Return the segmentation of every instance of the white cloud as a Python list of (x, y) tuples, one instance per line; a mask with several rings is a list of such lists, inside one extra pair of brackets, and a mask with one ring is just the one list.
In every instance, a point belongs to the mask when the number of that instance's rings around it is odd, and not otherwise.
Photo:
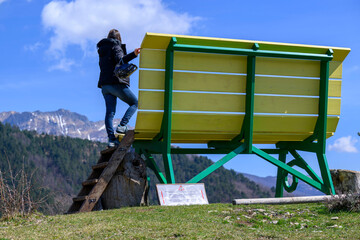
[(185, 13), (178, 13), (166, 7), (162, 0), (76, 0), (68, 2), (63, 0), (59, 1), (54, 0), (49, 3), (43, 8), (42, 15), (42, 21), (45, 28), (51, 31), (50, 45), (48, 51), (52, 56), (60, 59), (65, 56), (67, 47), (71, 45), (79, 45), (85, 54), (88, 51), (95, 51), (95, 44), (102, 38), (106, 37), (109, 30), (115, 28), (119, 30), (122, 36), (123, 42), (127, 44), (129, 50), (140, 45), (145, 32), (156, 32), (186, 34), (190, 33), (192, 26), (199, 18), (191, 16)]
[(24, 48), (27, 52), (28, 51), (34, 52), (38, 49), (44, 45), (40, 42), (37, 42), (34, 44), (25, 45)]
[(331, 150), (339, 152), (343, 152), (356, 153), (358, 152), (357, 147), (356, 149), (355, 145), (358, 141), (358, 140), (350, 136), (346, 136), (348, 137), (342, 137), (336, 140), (335, 140), (334, 144), (330, 144), (329, 147), (330, 152)]
[(57, 70), (70, 71), (71, 68), (74, 64), (75, 66), (75, 61), (71, 59), (66, 59), (68, 58), (64, 57), (62, 58), (61, 58), (57, 64), (50, 67), (49, 70), (50, 71)]

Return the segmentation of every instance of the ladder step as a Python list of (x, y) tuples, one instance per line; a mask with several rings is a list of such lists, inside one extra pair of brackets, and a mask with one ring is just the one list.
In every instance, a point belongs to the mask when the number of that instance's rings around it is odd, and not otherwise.
[(87, 196), (78, 196), (72, 199), (74, 200), (72, 201), (76, 202), (83, 201), (87, 199)]
[[(96, 203), (102, 195), (111, 179), (114, 175), (116, 170), (121, 162), (122, 162), (127, 151), (131, 146), (134, 140), (134, 130), (129, 130), (125, 135), (121, 142), (119, 146), (118, 146), (101, 151), (101, 156), (97, 164), (91, 167), (93, 170), (98, 169), (104, 169), (98, 180), (96, 176), (99, 176), (99, 171), (93, 171), (88, 179), (82, 183), (83, 187), (80, 192), (78, 196), (73, 198), (73, 203), (69, 209), (67, 213), (87, 212), (92, 211)], [(91, 185), (93, 185), (90, 192), (88, 191)]]
[(92, 169), (95, 170), (100, 169), (104, 169), (108, 164), (108, 162), (103, 162), (92, 166)]
[(105, 155), (112, 154), (116, 150), (118, 146), (114, 146), (116, 147), (109, 148), (102, 151), (101, 150), (101, 155)]
[(95, 185), (98, 181), (98, 179), (91, 179), (87, 180), (83, 182), (82, 183), (83, 186)]

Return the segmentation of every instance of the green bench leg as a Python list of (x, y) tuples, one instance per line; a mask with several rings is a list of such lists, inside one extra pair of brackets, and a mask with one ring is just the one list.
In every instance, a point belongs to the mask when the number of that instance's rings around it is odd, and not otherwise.
[[(282, 168), (278, 167), (277, 176), (276, 188), (275, 197), (283, 197), (284, 181), (284, 172), (285, 172)], [(279, 160), (284, 163), (286, 163), (286, 157), (287, 153), (285, 152), (279, 154)]]
[(165, 82), (164, 107), (164, 112), (161, 129), (160, 136), (162, 135), (163, 139), (163, 145), (162, 154), (164, 165), (167, 182), (169, 184), (175, 184), (175, 179), (172, 162), (171, 155), (171, 133), (172, 115), (173, 95), (172, 97), (173, 89), (173, 73), (174, 55), (174, 51), (173, 47), (177, 40), (173, 36), (166, 51)]
[(326, 191), (326, 192), (324, 193), (333, 195), (335, 194), (335, 190), (333, 184), (330, 172), (328, 166), (326, 156), (325, 154), (317, 153), (317, 156), (319, 164), (322, 177)]
[(164, 165), (165, 170), (166, 178), (168, 184), (174, 184), (175, 182), (175, 178), (173, 168), (172, 162), (171, 155), (170, 153), (165, 153), (167, 154), (162, 154)]

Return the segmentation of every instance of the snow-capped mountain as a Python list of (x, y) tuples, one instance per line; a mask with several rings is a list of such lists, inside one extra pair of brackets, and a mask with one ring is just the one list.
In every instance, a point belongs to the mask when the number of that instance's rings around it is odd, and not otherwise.
[[(7, 123), (18, 126), (22, 130), (34, 130), (41, 134), (41, 133), (45, 133), (53, 135), (60, 135), (97, 141), (106, 142), (107, 138), (104, 121), (89, 121), (87, 117), (64, 109), (60, 109), (52, 112), (42, 112), (38, 111), (32, 112), (23, 112), (21, 113), (12, 111), (10, 112), (0, 112), (0, 122)], [(114, 125), (119, 123), (121, 119), (114, 119)]]

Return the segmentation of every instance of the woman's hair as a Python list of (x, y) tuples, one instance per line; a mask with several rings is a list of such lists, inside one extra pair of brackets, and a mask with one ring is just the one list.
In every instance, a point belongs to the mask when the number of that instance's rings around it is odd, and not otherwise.
[(121, 43), (121, 37), (120, 32), (116, 29), (111, 29), (108, 34), (107, 38), (111, 38), (119, 40)]

